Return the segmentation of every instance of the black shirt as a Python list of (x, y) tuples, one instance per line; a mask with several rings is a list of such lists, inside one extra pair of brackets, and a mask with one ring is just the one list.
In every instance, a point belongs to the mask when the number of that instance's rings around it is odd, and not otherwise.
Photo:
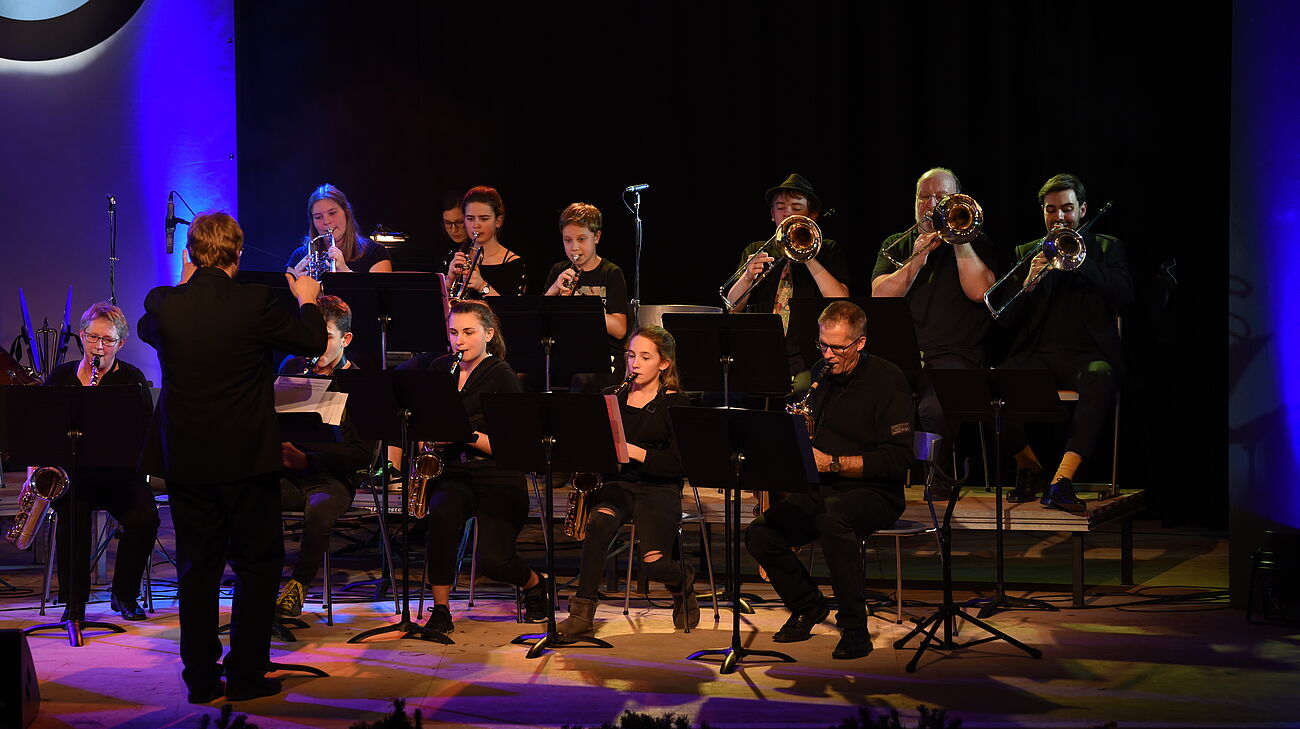
[[(976, 365), (983, 364), (985, 338), (993, 320), (983, 302), (974, 302), (967, 298), (961, 286), (954, 245), (939, 242), (930, 253), (905, 296), (911, 309), (919, 347), (923, 359), (944, 354), (956, 354)], [(970, 243), (981, 260), (992, 270), (996, 270), (994, 259), (995, 251), (986, 236), (980, 235)], [(871, 280), (894, 272), (899, 269), (881, 253), (877, 258)], [(918, 236), (914, 231), (898, 247), (894, 257), (902, 261), (911, 254)], [(884, 241), (882, 249), (894, 243), (903, 234), (894, 234)]]
[[(304, 452), (307, 458), (307, 468), (299, 472), (305, 474), (326, 474), (353, 488), (358, 484), (357, 472), (366, 468), (370, 463), (375, 443), (362, 439), (351, 421), (346, 406), (339, 427), (339, 440), (335, 442), (293, 442), (295, 446)], [(278, 371), (282, 375), (302, 375), (309, 365), (311, 358), (292, 356), (284, 359)], [(332, 391), (337, 386), (331, 384)]]
[[(111, 370), (100, 375), (100, 385), (144, 385), (148, 382), (140, 369), (116, 357)], [(77, 374), (81, 359), (63, 363), (50, 372), (44, 385), (82, 386)]]
[[(479, 268), (481, 276), (494, 292), (502, 296), (512, 296), (524, 294), (526, 289), (526, 268), (524, 259), (512, 253), (510, 258), (502, 263), (492, 265), (480, 264)], [(481, 297), (481, 293), (470, 292), (470, 298)]]
[[(780, 280), (786, 266), (794, 266), (791, 270), (792, 298), (823, 298), (819, 287), (806, 265), (791, 262), (786, 258), (780, 256), (762, 282), (752, 290), (745, 304), (745, 311), (752, 313), (773, 313)], [(848, 263), (843, 250), (834, 240), (824, 239), (815, 259), (840, 283), (848, 287), (850, 275)], [(791, 374), (796, 374), (806, 369), (802, 354), (802, 347), (791, 332), (787, 331), (787, 357)], [(766, 241), (754, 241), (743, 251), (740, 266), (765, 245)]]
[[(914, 460), (912, 423), (912, 394), (906, 379), (898, 367), (879, 357), (863, 353), (855, 369), (846, 375), (830, 375), (819, 387), (810, 400), (815, 419), (814, 447), (832, 456), (863, 456), (863, 476), (851, 479), (832, 473), (820, 473), (823, 483), (838, 489), (865, 485), (892, 492), (901, 497), (908, 469)], [(814, 378), (819, 375), (825, 364), (820, 361), (813, 371)]]
[[(580, 272), (575, 287), (574, 296), (597, 296), (601, 298), (607, 314), (628, 314), (628, 299), (625, 279), (620, 268), (605, 258), (595, 269)], [(554, 264), (548, 274), (544, 290), (549, 290), (562, 272), (571, 266), (571, 262), (566, 261)], [(623, 354), (623, 338), (608, 337), (610, 353), (617, 361)]]
[[(523, 391), (518, 376), (506, 361), (496, 356), (487, 356), (472, 370), (460, 392), (461, 398), (472, 430), (492, 435), (482, 410), (481, 395), (485, 393), (515, 393)], [(449, 372), (454, 357), (449, 354), (422, 353), (398, 366), (399, 370), (434, 371)], [(482, 453), (474, 449), (472, 453)]]
[(678, 454), (667, 409), (676, 406), (690, 406), (690, 400), (684, 393), (678, 392), (667, 393), (661, 390), (654, 399), (640, 409), (626, 404), (630, 390), (619, 395), (620, 411), (627, 442), (646, 449), (645, 461), (641, 463), (633, 461), (621, 465), (618, 474), (606, 474), (605, 481), (624, 481), (681, 487), (683, 468)]
[[(391, 260), (389, 253), (386, 247), (368, 239), (364, 239), (360, 253), (356, 259), (347, 261), (348, 268), (355, 272), (369, 272), (374, 265), (382, 261)], [(292, 252), (285, 268), (294, 268), (307, 254), (309, 247), (309, 243), (305, 242)]]

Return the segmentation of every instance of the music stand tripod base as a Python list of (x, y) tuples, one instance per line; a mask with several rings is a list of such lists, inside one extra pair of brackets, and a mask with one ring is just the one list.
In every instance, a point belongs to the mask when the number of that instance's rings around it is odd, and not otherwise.
[(73, 620), (44, 624), (30, 627), (23, 630), (23, 635), (29, 635), (48, 630), (66, 630), (70, 646), (75, 647), (84, 646), (85, 642), (83, 634), (84, 629), (102, 629), (107, 630), (111, 633), (126, 633), (126, 629), (115, 624), (101, 621)]

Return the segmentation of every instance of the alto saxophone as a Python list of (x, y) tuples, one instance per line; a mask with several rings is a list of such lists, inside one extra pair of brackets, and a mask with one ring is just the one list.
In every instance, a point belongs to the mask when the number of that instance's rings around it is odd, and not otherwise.
[(18, 498), (18, 511), (14, 518), (13, 524), (4, 537), (19, 549), (24, 550), (30, 546), (45, 520), (48, 510), (54, 501), (63, 496), (67, 491), (69, 480), (67, 472), (56, 466), (46, 466), (35, 469), (28, 479), (23, 485)]
[[(421, 450), (411, 461), (408, 496), (408, 513), (416, 519), (422, 518), (427, 515), (427, 493), (429, 481), (437, 478), (444, 472), (445, 458), (442, 445), (438, 443), (426, 443), (421, 446)], [(463, 356), (463, 351), (457, 351), (449, 372), (455, 375)]]
[[(787, 405), (785, 412), (802, 416), (810, 438), (815, 435), (815, 419), (810, 404), (810, 399), (820, 385), (830, 373), (832, 368), (827, 365), (798, 402)], [(756, 491), (757, 503), (754, 508), (754, 513), (756, 517), (764, 513), (777, 501), (784, 497), (784, 492)]]
[[(581, 541), (585, 539), (592, 504), (588, 503), (590, 496), (600, 490), (603, 485), (603, 475), (595, 472), (575, 472), (568, 481), (568, 486), (572, 489), (568, 497), (563, 532), (565, 536)], [(636, 373), (629, 373), (625, 379), (613, 392), (616, 397), (626, 391), (636, 377)]]

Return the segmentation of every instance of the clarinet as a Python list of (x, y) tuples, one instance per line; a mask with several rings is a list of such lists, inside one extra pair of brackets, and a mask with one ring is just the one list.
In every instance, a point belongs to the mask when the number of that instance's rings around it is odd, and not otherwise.
[(621, 384), (617, 386), (617, 387), (612, 394), (617, 397), (625, 392), (629, 388), (636, 377), (636, 373), (629, 373)]
[(454, 358), (449, 370), (449, 374), (456, 374), (460, 366), (464, 352), (462, 351), (457, 351), (454, 356)]
[(99, 384), (100, 375), (101, 355), (96, 354), (92, 356), (91, 365), (91, 376), (89, 384), (91, 386), (95, 386)]

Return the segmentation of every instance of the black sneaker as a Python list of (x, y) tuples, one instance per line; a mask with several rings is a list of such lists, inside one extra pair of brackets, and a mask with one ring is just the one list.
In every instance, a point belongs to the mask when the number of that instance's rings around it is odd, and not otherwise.
[(1080, 513), (1086, 512), (1086, 504), (1077, 497), (1073, 489), (1071, 480), (1062, 478), (1051, 484), (1046, 493), (1040, 501), (1041, 504), (1071, 512)]
[(550, 598), (549, 579), (547, 575), (541, 574), (537, 584), (531, 588), (523, 589), (521, 597), (523, 608), (523, 621), (533, 623), (546, 622), (549, 616), (548, 603)]
[(134, 597), (130, 598), (121, 598), (115, 594), (110, 595), (110, 603), (111, 609), (118, 613), (124, 620), (133, 621), (141, 621), (147, 619), (147, 614)]
[(448, 605), (435, 605), (430, 611), (430, 616), (423, 627), (444, 634), (448, 634), (454, 631), (454, 625)]
[(832, 654), (833, 659), (847, 660), (864, 657), (870, 653), (873, 648), (867, 628), (854, 629), (844, 630), (838, 643)]
[(1012, 503), (1024, 503), (1036, 499), (1046, 486), (1049, 477), (1044, 470), (1033, 471), (1028, 469), (1017, 469), (1017, 484), (1010, 492), (1005, 495), (1005, 501)]
[(817, 604), (807, 610), (797, 613), (793, 613), (780, 630), (775, 633), (772, 638), (774, 642), (783, 643), (799, 642), (806, 640), (810, 637), (812, 628), (824, 621), (829, 616), (830, 610), (825, 600), (821, 599)]
[(278, 694), (282, 689), (282, 680), (275, 678), (264, 678), (239, 682), (231, 681), (227, 682), (225, 694), (231, 701), (244, 701)]

